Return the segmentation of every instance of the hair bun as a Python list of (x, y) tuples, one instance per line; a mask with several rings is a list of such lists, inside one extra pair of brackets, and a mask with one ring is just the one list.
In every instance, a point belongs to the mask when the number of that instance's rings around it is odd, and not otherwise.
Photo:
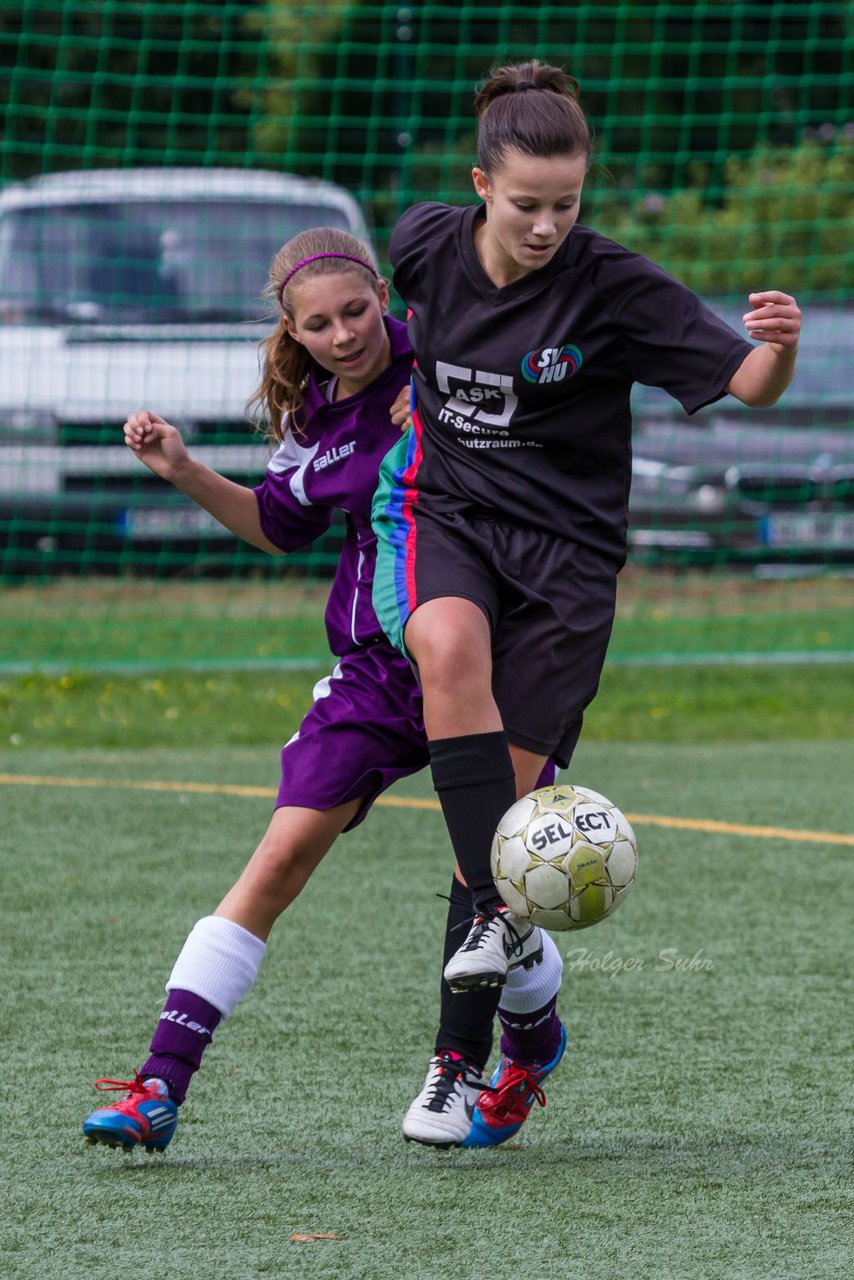
[(550, 92), (564, 98), (578, 100), (578, 85), (574, 78), (559, 67), (533, 59), (525, 62), (492, 69), (490, 75), (477, 91), (475, 99), (475, 112), (478, 117), (482, 117), (487, 108), (497, 99), (505, 96), (534, 90)]

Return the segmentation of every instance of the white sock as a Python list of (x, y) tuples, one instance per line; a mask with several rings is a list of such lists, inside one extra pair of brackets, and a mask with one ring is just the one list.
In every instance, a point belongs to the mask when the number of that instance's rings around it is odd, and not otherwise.
[(542, 1008), (559, 990), (562, 978), (563, 962), (560, 954), (550, 935), (542, 931), (543, 960), (527, 970), (520, 966), (509, 970), (499, 1004), (499, 1009), (512, 1013), (528, 1013)]
[(179, 989), (194, 993), (218, 1009), (224, 1018), (229, 1016), (242, 997), (251, 989), (266, 951), (266, 944), (243, 927), (223, 917), (209, 916), (199, 920), (190, 933), (176, 961), (166, 987), (167, 991)]

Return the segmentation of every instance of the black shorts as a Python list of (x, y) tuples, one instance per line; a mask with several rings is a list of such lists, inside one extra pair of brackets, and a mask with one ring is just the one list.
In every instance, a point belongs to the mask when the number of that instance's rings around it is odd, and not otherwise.
[(405, 551), (404, 591), (383, 592), (382, 585), (394, 581), (390, 573), (382, 573), (382, 558), (401, 554), (401, 542), (395, 548), (380, 535), (376, 602), (383, 627), (400, 648), (406, 621), (420, 604), (441, 597), (463, 597), (480, 607), (491, 625), (493, 644), (493, 692), (510, 742), (539, 754), (553, 757), (566, 768), (580, 734), (583, 712), (597, 691), (614, 619), (618, 564), (590, 549), (541, 530), (477, 514), (441, 512), (417, 504)]

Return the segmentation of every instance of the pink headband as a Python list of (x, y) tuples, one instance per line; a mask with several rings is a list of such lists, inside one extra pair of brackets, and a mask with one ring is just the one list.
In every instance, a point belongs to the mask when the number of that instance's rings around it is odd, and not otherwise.
[(371, 264), (358, 257), (343, 252), (324, 252), (309, 256), (295, 264), (284, 278), (278, 290), (278, 296), (281, 306), (285, 288), (291, 279), (300, 269), (317, 260), (334, 258), (348, 260), (358, 264), (371, 272), (375, 279), (379, 278), (377, 271)]

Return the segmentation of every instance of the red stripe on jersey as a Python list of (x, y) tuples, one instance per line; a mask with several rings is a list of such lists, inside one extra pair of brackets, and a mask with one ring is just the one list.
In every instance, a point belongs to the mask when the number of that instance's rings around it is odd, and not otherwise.
[(402, 515), (407, 525), (405, 544), (405, 566), (407, 599), (410, 612), (417, 606), (417, 599), (415, 581), (416, 535), (414, 508), (420, 496), (419, 491), (412, 487), (422, 459), (421, 441), (423, 426), (417, 406), (412, 412), (412, 419), (415, 444), (411, 463), (402, 476), (401, 481), (404, 488), (404, 498), (402, 506)]

